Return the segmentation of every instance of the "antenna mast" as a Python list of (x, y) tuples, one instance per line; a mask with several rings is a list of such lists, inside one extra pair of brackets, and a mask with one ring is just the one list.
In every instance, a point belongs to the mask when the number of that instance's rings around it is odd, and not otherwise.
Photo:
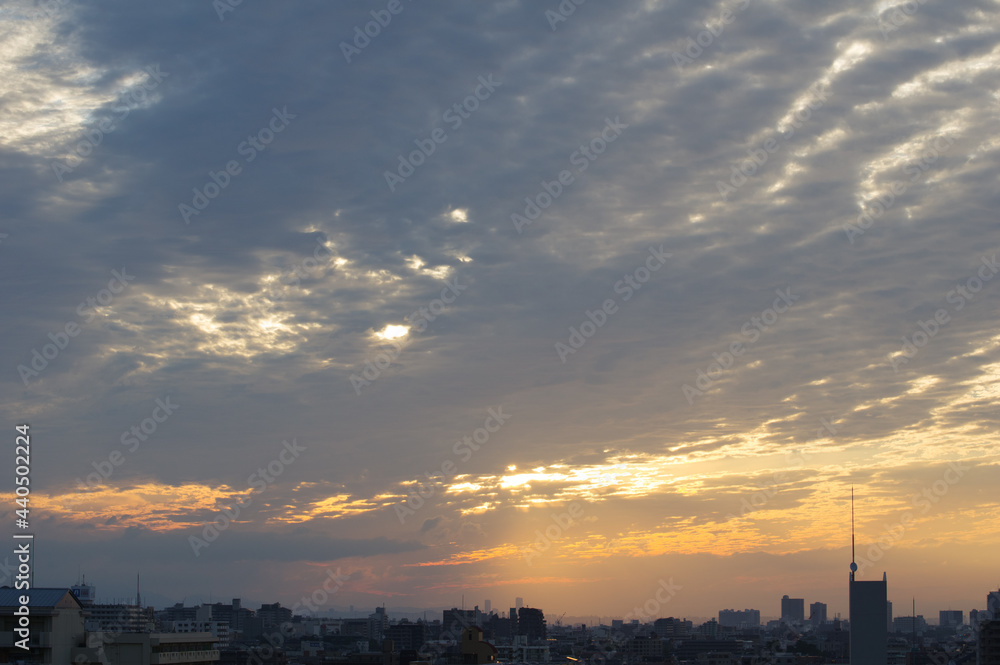
[(852, 484), (851, 499), (852, 534), (852, 561), (850, 567), (851, 572), (850, 577), (851, 581), (853, 581), (858, 567), (855, 561), (855, 535), (854, 512), (854, 489)]

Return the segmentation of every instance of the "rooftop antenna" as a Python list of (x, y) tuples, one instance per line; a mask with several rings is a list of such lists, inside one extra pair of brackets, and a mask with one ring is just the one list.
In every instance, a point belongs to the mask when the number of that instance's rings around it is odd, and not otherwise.
[(855, 561), (855, 535), (854, 512), (854, 489), (852, 484), (851, 499), (852, 532), (852, 561), (850, 567), (851, 572), (850, 577), (851, 581), (854, 581), (856, 570), (857, 572), (858, 567)]

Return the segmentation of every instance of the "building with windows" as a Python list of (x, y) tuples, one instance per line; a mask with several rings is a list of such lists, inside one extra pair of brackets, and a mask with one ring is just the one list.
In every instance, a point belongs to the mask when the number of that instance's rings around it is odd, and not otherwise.
[(219, 661), (220, 654), (215, 645), (216, 637), (210, 633), (125, 633), (118, 635), (104, 645), (108, 665), (197, 665)]
[(122, 604), (93, 604), (84, 609), (88, 631), (95, 631), (119, 633), (124, 632), (147, 632), (155, 629), (154, 608), (144, 608), (136, 605)]
[(738, 611), (733, 609), (719, 610), (718, 623), (720, 627), (726, 627), (742, 629), (755, 629), (760, 627), (761, 623), (759, 610), (751, 609), (746, 609)]
[[(71, 663), (86, 665), (102, 663), (99, 642), (95, 643), (85, 630), (83, 608), (76, 595), (69, 588), (34, 588), (29, 591), (5, 587), (0, 589), (0, 662), (7, 663), (24, 662), (64, 664)], [(22, 628), (21, 616), (27, 611), (27, 636), (19, 635), (15, 629)], [(20, 600), (22, 596), (27, 596), (26, 610), (22, 610)], [(28, 646), (26, 651), (20, 645)]]
[(256, 614), (257, 618), (260, 619), (262, 629), (265, 631), (278, 629), (283, 623), (290, 622), (292, 617), (292, 613), (291, 609), (282, 607), (279, 602), (271, 604), (263, 604)]
[(385, 633), (385, 638), (391, 640), (397, 650), (419, 650), (425, 641), (425, 625), (422, 623), (412, 623), (405, 619), (396, 624), (388, 626)]
[(892, 624), (893, 632), (906, 635), (922, 635), (927, 629), (927, 623), (923, 615), (917, 615), (916, 617), (910, 616), (895, 617)]
[[(693, 631), (693, 622), (683, 619), (679, 619), (672, 617), (656, 619), (653, 624), (653, 629), (656, 634), (663, 638), (672, 638), (689, 637)], [(756, 613), (757, 621), (759, 627), (759, 611), (755, 610), (744, 610)]]
[(228, 622), (212, 620), (185, 620), (174, 622), (163, 622), (163, 632), (174, 633), (211, 633), (214, 637), (218, 648), (223, 649), (228, 648), (231, 642), (230, 633), (230, 627)]
[(955, 628), (964, 625), (964, 612), (960, 610), (939, 611), (939, 625), (942, 627), (950, 627)]

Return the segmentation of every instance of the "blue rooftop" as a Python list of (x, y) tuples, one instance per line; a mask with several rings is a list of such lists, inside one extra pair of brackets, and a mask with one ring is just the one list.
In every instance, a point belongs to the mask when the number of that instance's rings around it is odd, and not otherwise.
[(2, 587), (0, 591), (0, 607), (15, 607), (20, 606), (19, 597), (26, 594), (29, 598), (28, 607), (49, 608), (55, 607), (68, 594), (79, 607), (79, 602), (68, 588), (35, 588), (27, 590), (19, 590), (9, 587)]

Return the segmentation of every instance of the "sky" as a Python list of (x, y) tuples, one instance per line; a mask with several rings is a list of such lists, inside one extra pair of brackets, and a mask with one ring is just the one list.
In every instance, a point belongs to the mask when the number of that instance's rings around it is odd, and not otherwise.
[[(358, 612), (485, 605), (504, 612), (518, 596), (553, 620), (714, 616), (720, 608), (752, 608), (776, 617), (784, 594), (846, 614), (853, 486), (859, 579), (888, 579), (889, 599), (936, 620), (938, 610), (984, 608), (986, 592), (1000, 587), (995, 555), (1000, 539), (1000, 455), (997, 451), (1000, 158), (1000, 4), (997, 0), (805, 3), (782, 0), (672, 1), (324, 2), (8, 0), (0, 10), (0, 192), (0, 273), (4, 277), (0, 406), (12, 444), (17, 424), (30, 424), (30, 532), (35, 534), (35, 585), (68, 587), (85, 574), (103, 600), (133, 596), (138, 573), (146, 599), (156, 604), (244, 599), (292, 606), (306, 596)], [(14, 533), (14, 472), (5, 470), (0, 486)]]

